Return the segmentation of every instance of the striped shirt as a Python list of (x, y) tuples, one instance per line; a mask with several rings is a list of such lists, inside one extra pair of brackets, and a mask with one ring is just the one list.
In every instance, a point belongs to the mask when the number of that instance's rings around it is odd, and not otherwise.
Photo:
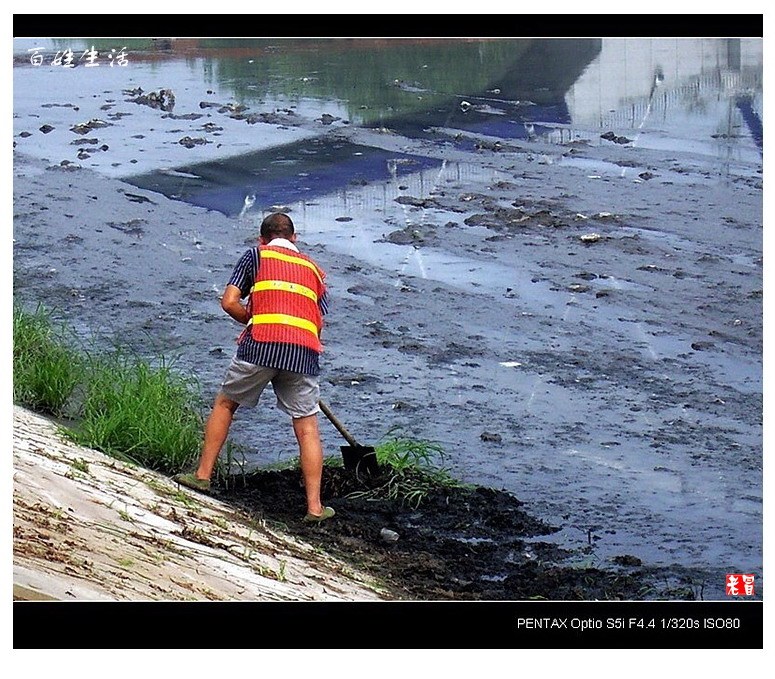
[[(257, 342), (252, 337), (249, 331), (242, 333), (235, 358), (254, 364), (309, 375), (316, 375), (320, 374), (319, 354), (310, 348), (292, 344), (273, 342)], [(260, 263), (260, 253), (258, 247), (253, 247), (244, 253), (235, 267), (227, 284), (240, 288), (241, 299), (248, 297), (255, 282)], [(287, 247), (298, 252), (297, 248), (291, 243), (283, 239), (275, 239), (270, 244), (274, 246)], [(318, 303), (321, 312), (324, 316), (328, 310), (327, 294), (323, 294)]]

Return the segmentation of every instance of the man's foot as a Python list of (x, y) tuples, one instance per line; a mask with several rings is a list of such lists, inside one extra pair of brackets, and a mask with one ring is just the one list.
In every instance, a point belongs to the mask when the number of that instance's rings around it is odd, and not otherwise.
[(314, 523), (319, 523), (325, 520), (332, 518), (335, 514), (335, 510), (331, 507), (324, 507), (322, 512), (319, 516), (311, 513), (307, 513), (302, 521)]
[(193, 473), (182, 473), (174, 476), (173, 478), (177, 483), (186, 487), (200, 492), (207, 493), (211, 493), (211, 483), (209, 479), (200, 479)]

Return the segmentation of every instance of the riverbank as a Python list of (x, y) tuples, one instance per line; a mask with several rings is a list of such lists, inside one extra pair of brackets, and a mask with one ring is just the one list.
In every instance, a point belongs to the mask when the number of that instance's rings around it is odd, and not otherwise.
[(391, 598), (376, 580), (324, 552), (226, 503), (181, 489), (169, 477), (116, 460), (96, 451), (72, 444), (58, 434), (55, 423), (15, 405), (13, 413), (13, 579), (14, 601), (370, 601)]
[(707, 572), (652, 568), (631, 555), (622, 555), (607, 567), (595, 560), (591, 537), (587, 548), (574, 552), (560, 549), (544, 539), (558, 529), (530, 515), (516, 497), (492, 489), (454, 485), (426, 486), (415, 504), (368, 491), (365, 483), (339, 466), (325, 467), (323, 495), (338, 510), (335, 519), (317, 527), (299, 521), (303, 499), (296, 469), (263, 471), (234, 478), (213, 497), (187, 491), (166, 476), (70, 443), (50, 420), (15, 405), (13, 461), (14, 601), (326, 601), (455, 600), (459, 601), (700, 599)]

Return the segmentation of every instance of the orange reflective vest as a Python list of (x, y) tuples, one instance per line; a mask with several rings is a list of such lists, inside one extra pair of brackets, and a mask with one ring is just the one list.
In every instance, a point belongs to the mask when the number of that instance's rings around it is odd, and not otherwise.
[(252, 315), (249, 326), (252, 338), (259, 342), (275, 342), (299, 345), (321, 352), (322, 348), (320, 337), (323, 321), (318, 301), (325, 292), (325, 274), (310, 257), (286, 248), (262, 245), (260, 249), (259, 269), (250, 296), (250, 311)]

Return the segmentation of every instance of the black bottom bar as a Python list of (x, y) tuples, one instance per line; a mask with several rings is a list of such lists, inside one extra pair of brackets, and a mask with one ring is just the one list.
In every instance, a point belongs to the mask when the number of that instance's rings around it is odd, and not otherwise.
[[(736, 600), (727, 602), (445, 602), (279, 603), (147, 603), (14, 602), (13, 610), (14, 648), (194, 648), (215, 629), (225, 633), (217, 635), (219, 648), (249, 649), (320, 648), (371, 648), (516, 649), (520, 648), (763, 649), (763, 602)], [(301, 629), (317, 629), (317, 636), (299, 643)], [(379, 630), (400, 630), (400, 638)]]

